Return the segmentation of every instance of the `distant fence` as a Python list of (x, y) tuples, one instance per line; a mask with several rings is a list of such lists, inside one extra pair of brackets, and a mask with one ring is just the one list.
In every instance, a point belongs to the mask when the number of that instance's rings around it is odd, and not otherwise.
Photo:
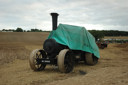
[(104, 39), (104, 41), (111, 43), (128, 43), (128, 39)]

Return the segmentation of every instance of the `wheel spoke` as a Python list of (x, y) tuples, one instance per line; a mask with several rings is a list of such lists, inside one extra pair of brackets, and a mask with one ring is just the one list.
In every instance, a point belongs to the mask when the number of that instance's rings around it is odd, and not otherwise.
[(36, 58), (38, 58), (38, 54), (36, 52)]
[(68, 49), (63, 49), (65, 50), (61, 50), (58, 56), (58, 63), (57, 61), (59, 68), (59, 69), (61, 72), (68, 73), (72, 71), (73, 69), (73, 65), (72, 60), (73, 62), (73, 57), (71, 51)]
[(65, 56), (65, 61), (64, 62), (66, 71), (69, 72), (71, 69), (72, 71), (73, 65), (73, 61), (70, 55), (69, 57), (67, 53), (67, 56)]
[(36, 58), (40, 58), (41, 54), (40, 52), (40, 54), (36, 54)]
[(37, 66), (37, 61), (35, 60), (34, 61), (34, 62)]

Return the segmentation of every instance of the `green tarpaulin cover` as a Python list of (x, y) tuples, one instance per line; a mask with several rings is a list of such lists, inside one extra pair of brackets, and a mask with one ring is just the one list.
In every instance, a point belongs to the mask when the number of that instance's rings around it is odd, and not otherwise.
[(56, 30), (54, 30), (51, 32), (50, 33), (48, 37), (48, 39), (52, 39), (51, 38), (56, 40), (56, 42), (57, 42), (64, 45), (68, 46), (70, 49), (75, 50), (80, 50), (92, 53), (98, 58), (100, 58), (99, 49), (96, 44), (95, 42), (95, 38), (83, 27), (70, 25), (63, 24), (59, 24), (59, 25)]

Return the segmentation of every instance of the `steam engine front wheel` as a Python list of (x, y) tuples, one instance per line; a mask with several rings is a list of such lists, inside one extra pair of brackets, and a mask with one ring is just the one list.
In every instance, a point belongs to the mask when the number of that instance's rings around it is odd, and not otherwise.
[(43, 63), (39, 62), (39, 59), (41, 59), (47, 56), (46, 55), (46, 54), (44, 50), (35, 49), (37, 50), (33, 50), (31, 54), (30, 53), (29, 62), (30, 66), (32, 70), (37, 71), (39, 71), (44, 70), (44, 69), (46, 65), (47, 64), (41, 64)]

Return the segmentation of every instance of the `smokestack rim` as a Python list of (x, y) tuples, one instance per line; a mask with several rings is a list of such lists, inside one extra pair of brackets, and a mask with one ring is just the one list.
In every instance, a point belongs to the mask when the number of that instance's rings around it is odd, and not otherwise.
[(58, 16), (59, 14), (54, 12), (49, 14), (53, 15), (51, 16)]

